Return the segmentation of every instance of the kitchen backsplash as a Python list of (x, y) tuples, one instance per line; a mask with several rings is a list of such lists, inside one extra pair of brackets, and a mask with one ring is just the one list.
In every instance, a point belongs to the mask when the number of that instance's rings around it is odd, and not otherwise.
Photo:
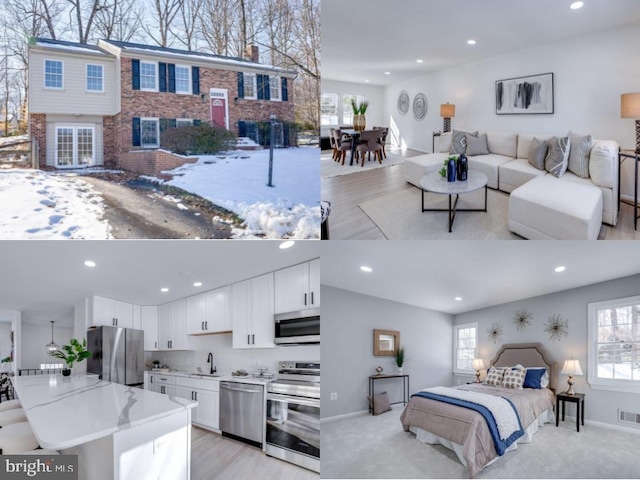
[(145, 362), (148, 363), (155, 359), (159, 360), (161, 364), (170, 366), (172, 369), (190, 372), (195, 371), (197, 367), (201, 367), (204, 372), (208, 372), (210, 366), (207, 362), (207, 357), (209, 352), (213, 353), (214, 363), (219, 373), (227, 374), (235, 370), (243, 369), (253, 373), (258, 365), (265, 366), (272, 372), (276, 373), (278, 361), (283, 360), (313, 360), (318, 361), (320, 357), (320, 345), (280, 347), (269, 349), (232, 349), (232, 334), (227, 334), (195, 336), (194, 341), (195, 351), (179, 351), (145, 352)]

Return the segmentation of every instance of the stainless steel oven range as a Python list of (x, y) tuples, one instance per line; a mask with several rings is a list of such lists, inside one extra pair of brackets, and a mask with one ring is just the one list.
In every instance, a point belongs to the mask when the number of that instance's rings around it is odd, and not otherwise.
[(280, 361), (278, 379), (267, 385), (266, 440), (265, 450), (267, 454), (317, 472), (320, 472), (320, 361)]

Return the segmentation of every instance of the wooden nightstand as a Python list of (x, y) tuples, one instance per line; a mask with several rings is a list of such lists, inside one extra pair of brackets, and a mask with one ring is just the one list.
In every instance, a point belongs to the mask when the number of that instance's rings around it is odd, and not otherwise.
[(562, 420), (565, 421), (565, 402), (569, 402), (576, 403), (577, 407), (576, 414), (576, 423), (577, 431), (579, 432), (581, 422), (584, 427), (584, 414), (585, 394), (577, 393), (573, 395), (569, 395), (564, 392), (556, 394), (556, 426), (559, 426), (559, 415), (560, 413), (559, 406), (562, 401)]

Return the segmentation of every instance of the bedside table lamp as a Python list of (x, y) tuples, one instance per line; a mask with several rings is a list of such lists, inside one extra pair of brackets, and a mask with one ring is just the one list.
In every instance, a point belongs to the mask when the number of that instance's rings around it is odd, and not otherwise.
[(571, 359), (565, 361), (562, 369), (560, 373), (563, 374), (569, 375), (568, 381), (569, 388), (566, 392), (567, 395), (575, 395), (575, 391), (573, 389), (573, 384), (574, 382), (572, 376), (575, 375), (583, 375), (580, 365), (578, 360)]
[(448, 104), (442, 104), (440, 111), (440, 116), (444, 118), (444, 122), (443, 129), (444, 132), (451, 132), (451, 118), (455, 118), (455, 105), (447, 103)]
[(475, 383), (481, 383), (479, 378), (480, 376), (480, 370), (485, 369), (485, 365), (483, 360), (481, 358), (477, 358), (473, 360), (473, 367), (476, 371), (476, 378)]
[(636, 119), (636, 147), (635, 149), (636, 153), (640, 153), (640, 93), (621, 94), (621, 118)]

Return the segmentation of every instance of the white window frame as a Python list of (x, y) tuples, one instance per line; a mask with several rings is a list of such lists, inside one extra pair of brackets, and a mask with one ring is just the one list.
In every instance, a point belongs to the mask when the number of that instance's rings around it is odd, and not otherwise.
[[(193, 119), (181, 118), (177, 118), (176, 121), (176, 127), (180, 127), (178, 124), (178, 122), (182, 122), (184, 123), (188, 122), (188, 126), (193, 126)], [(183, 126), (185, 126), (184, 124)]]
[[(64, 90), (64, 74), (65, 68), (63, 60), (49, 58), (43, 59), (43, 88), (53, 90)], [(61, 87), (47, 86), (46, 81), (47, 73), (46, 69), (46, 65), (47, 61), (52, 62), (57, 62), (61, 63), (62, 67), (62, 71), (60, 76), (61, 78)]]
[[(104, 70), (105, 70), (103, 65), (97, 64), (87, 63), (85, 66), (85, 91), (88, 93), (104, 93), (105, 82), (104, 75)], [(101, 89), (97, 90), (89, 89), (88, 81), (89, 79), (89, 73), (88, 71), (89, 67), (96, 67), (100, 68), (101, 72)], [(95, 76), (90, 78), (96, 78)]]
[[(257, 98), (257, 74), (249, 72), (248, 72), (243, 73), (244, 86), (244, 90), (245, 94), (243, 98), (256, 100)], [(247, 80), (248, 78), (252, 79), (253, 95), (246, 95), (246, 90)]]
[[(341, 113), (341, 109), (340, 104), (342, 100), (342, 96), (341, 93), (333, 91), (327, 91), (321, 93), (321, 103), (322, 101), (322, 95), (326, 94), (327, 95), (336, 95), (338, 96), (337, 107), (337, 117), (338, 123), (336, 124), (321, 124), (322, 127), (336, 127), (340, 125)], [(321, 116), (321, 121), (322, 119), (322, 110), (321, 110), (320, 114)], [(322, 109), (322, 105), (321, 104), (321, 109)]]
[[(63, 169), (87, 168), (96, 165), (96, 128), (92, 125), (77, 125), (55, 124), (55, 133), (54, 146), (55, 150), (54, 157), (54, 164), (56, 168)], [(59, 165), (58, 160), (58, 131), (61, 129), (72, 129), (72, 165)], [(92, 131), (92, 162), (85, 165), (78, 164), (78, 129), (87, 129)]]
[[(155, 149), (160, 148), (160, 127), (159, 118), (153, 117), (140, 117), (140, 147), (143, 149)], [(142, 123), (145, 121), (154, 121), (156, 124), (156, 137), (157, 143), (153, 145), (147, 145), (143, 144), (143, 132)]]
[(354, 97), (357, 103), (359, 104), (367, 99), (366, 95), (362, 94), (358, 94), (342, 93), (341, 96), (341, 102), (339, 106), (339, 117), (341, 121), (340, 125), (353, 125), (353, 114), (351, 108), (352, 108), (350, 104), (347, 105), (351, 119), (350, 121), (347, 121), (345, 117), (345, 97)]
[[(271, 76), (269, 77), (270, 87), (270, 99), (271, 101), (280, 102), (282, 101), (281, 84), (281, 77), (279, 76)], [(273, 90), (274, 86), (278, 96), (277, 98), (273, 98)]]
[[(158, 62), (144, 60), (140, 60), (140, 90), (142, 91), (159, 92), (159, 79)], [(143, 83), (142, 78), (143, 78), (142, 69), (143, 64), (153, 65), (154, 67), (155, 84), (153, 88), (143, 87)]]
[[(179, 65), (175, 64), (175, 71), (176, 79), (175, 77), (176, 85), (176, 93), (181, 94), (186, 94), (190, 96), (192, 88), (191, 67), (186, 65)], [(187, 90), (182, 91), (178, 89), (177, 73), (179, 68), (187, 69)]]
[(475, 328), (476, 336), (476, 346), (474, 356), (474, 358), (478, 358), (478, 322), (474, 322), (470, 323), (454, 325), (453, 348), (453, 373), (461, 375), (475, 375), (475, 370), (473, 369), (466, 370), (458, 369), (457, 363), (458, 343), (458, 331), (464, 329)]
[(587, 304), (588, 316), (588, 342), (587, 347), (588, 353), (587, 376), (587, 381), (591, 388), (595, 389), (621, 392), (640, 393), (640, 380), (608, 379), (598, 377), (597, 351), (598, 341), (597, 310), (608, 307), (612, 308), (626, 306), (633, 304), (640, 304), (640, 295), (597, 302), (591, 302)]

